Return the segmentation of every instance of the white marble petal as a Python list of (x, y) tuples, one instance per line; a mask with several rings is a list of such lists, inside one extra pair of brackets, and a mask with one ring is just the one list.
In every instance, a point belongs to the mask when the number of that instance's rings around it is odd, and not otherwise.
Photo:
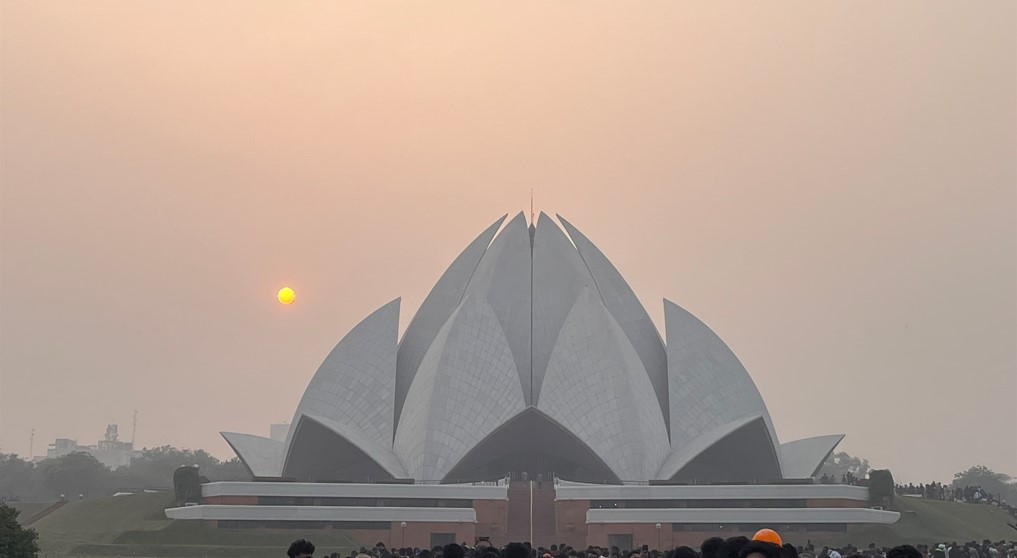
[(219, 432), (234, 451), (243, 464), (254, 477), (279, 477), (281, 473), (285, 447), (284, 443), (270, 438), (247, 434), (230, 432)]
[(665, 420), (665, 426), (669, 428), (669, 399), (667, 360), (664, 345), (659, 333), (645, 309), (618, 270), (594, 244), (574, 226), (558, 214), (559, 219), (573, 241), (592, 276), (605, 306), (620, 326), (638, 355), (648, 376)]
[[(394, 478), (407, 478), (406, 472), (403, 465), (387, 443), (380, 442), (374, 437), (365, 433), (356, 425), (346, 422), (341, 422), (322, 416), (309, 413), (301, 415), (300, 421), (316, 423), (331, 432), (337, 438), (347, 445), (344, 451), (347, 455), (354, 449), (373, 462)], [(289, 475), (292, 468), (294, 456), (293, 451), (301, 435), (301, 422), (296, 422), (291, 430), (296, 433), (292, 444), (288, 447), (283, 470), (285, 475)], [(321, 439), (315, 439), (311, 444), (322, 445)], [(311, 479), (317, 482), (324, 479)]]
[(433, 287), (408, 325), (399, 343), (395, 384), (395, 396), (394, 419), (398, 420), (407, 393), (421, 361), (434, 340), (438, 332), (461, 302), (468, 284), (474, 273), (480, 260), (490, 244), (500, 226), (507, 216), (503, 216), (492, 224), (471, 242), (450, 265)]
[(528, 404), (530, 403), (531, 363), (531, 255), (530, 236), (524, 215), (520, 213), (510, 220), (494, 240), (483, 256), (466, 290), (466, 296), (473, 296), (485, 300), (500, 323), (513, 357), (520, 385)]
[[(322, 363), (308, 385), (290, 423), (296, 426), (303, 415), (314, 415), (353, 426), (368, 438), (385, 447), (390, 447), (393, 434), (393, 411), (399, 308), (399, 298), (377, 310), (354, 327), (335, 347)], [(288, 452), (296, 428), (291, 428), (287, 436), (286, 448)]]
[(785, 478), (797, 479), (813, 477), (844, 437), (842, 434), (811, 437), (797, 440), (781, 444), (780, 449), (782, 457), (782, 464), (783, 474)]
[(533, 250), (533, 364), (531, 405), (539, 402), (539, 393), (544, 377), (550, 355), (565, 320), (579, 294), (586, 288), (599, 299), (595, 283), (580, 255), (566, 236), (548, 216), (541, 211), (536, 227)]
[(664, 300), (667, 343), (667, 358), (671, 413), (671, 444), (676, 450), (690, 444), (703, 434), (743, 418), (762, 416), (779, 459), (780, 454), (776, 434), (766, 406), (752, 379), (729, 347), (706, 325), (690, 313), (670, 301)]
[(753, 484), (768, 483), (782, 479), (779, 457), (762, 416), (742, 418), (711, 430), (701, 435), (691, 444), (675, 448), (662, 467), (659, 476), (666, 479), (695, 483), (748, 482)]
[(673, 448), (661, 467), (659, 473), (653, 478), (662, 479), (669, 479), (695, 458), (727, 436), (755, 420), (762, 418), (759, 416), (747, 416), (711, 429), (703, 433), (690, 442)]
[(647, 480), (656, 473), (669, 449), (664, 419), (657, 405), (647, 403), (655, 400), (653, 388), (639, 358), (623, 330), (593, 292), (584, 289), (569, 313), (561, 330), (549, 360), (538, 409), (565, 427), (602, 458), (620, 480)]
[(403, 462), (410, 476), (418, 480), (433, 481), (441, 480), (465, 455), (492, 432), (526, 407), (513, 355), (497, 315), (484, 297), (468, 295), (439, 333), (424, 358), (412, 383), (403, 408), (393, 446), (395, 453)]

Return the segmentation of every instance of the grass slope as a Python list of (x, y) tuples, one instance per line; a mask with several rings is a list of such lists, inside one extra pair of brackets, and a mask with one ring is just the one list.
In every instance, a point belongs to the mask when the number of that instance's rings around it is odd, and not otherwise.
[(173, 501), (173, 493), (153, 493), (71, 502), (33, 525), (39, 532), (42, 553), (66, 553), (85, 556), (133, 556), (255, 558), (280, 556), (294, 539), (306, 536), (312, 539), (321, 551), (347, 552), (355, 545), (351, 539), (340, 532), (324, 530), (303, 531), (267, 529), (249, 530), (217, 529), (204, 522), (168, 520), (163, 512)]
[(19, 511), (19, 515), (18, 520), (21, 525), (25, 524), (31, 517), (50, 506), (54, 502), (8, 502), (7, 504)]
[(1017, 523), (1017, 520), (994, 506), (898, 497), (895, 502), (895, 509), (901, 513), (900, 521), (892, 525), (870, 525), (853, 528), (847, 532), (833, 535), (806, 533), (794, 533), (798, 536), (808, 535), (814, 544), (840, 546), (849, 543), (862, 547), (874, 542), (877, 546), (892, 546), (902, 544), (929, 544), (953, 541), (962, 542), (987, 539), (995, 541), (1002, 539), (1010, 540), (1017, 539), (1017, 531), (1006, 523)]
[(79, 544), (109, 543), (122, 532), (132, 530), (156, 530), (166, 527), (170, 522), (162, 512), (172, 501), (173, 493), (150, 493), (96, 499), (73, 501), (43, 518), (33, 525), (40, 535), (40, 544), (43, 552), (66, 553)]

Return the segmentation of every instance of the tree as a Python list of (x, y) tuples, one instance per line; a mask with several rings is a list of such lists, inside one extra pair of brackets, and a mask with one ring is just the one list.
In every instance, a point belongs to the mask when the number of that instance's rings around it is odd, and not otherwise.
[(979, 465), (955, 474), (953, 484), (954, 488), (962, 488), (970, 486), (979, 486), (993, 495), (1009, 501), (1014, 501), (1017, 496), (1017, 485), (1012, 477), (1003, 473), (998, 473), (983, 465)]
[(172, 487), (173, 472), (181, 465), (199, 466), (199, 474), (212, 481), (231, 480), (250, 480), (250, 474), (238, 458), (222, 462), (203, 450), (178, 449), (171, 446), (144, 449), (131, 464), (112, 471), (104, 467), (88, 453), (80, 453), (42, 460), (36, 465), (13, 454), (0, 454), (0, 499), (30, 501), (42, 501), (51, 500), (62, 494), (71, 499), (82, 493), (87, 497), (105, 496), (117, 491), (134, 491), (144, 489), (168, 489)]
[(92, 455), (84, 452), (74, 452), (58, 458), (45, 460), (40, 465), (45, 485), (53, 496), (64, 495), (70, 500), (80, 494), (89, 497), (105, 495), (109, 491), (110, 477), (110, 471)]
[(824, 474), (835, 479), (840, 479), (849, 472), (857, 478), (862, 479), (866, 477), (870, 469), (869, 462), (865, 459), (852, 456), (845, 452), (837, 452), (829, 456), (820, 469), (816, 476), (821, 476)]
[(870, 503), (884, 505), (893, 503), (895, 494), (895, 484), (890, 470), (873, 470), (869, 472), (869, 497)]
[(196, 465), (202, 470), (210, 470), (221, 464), (218, 459), (203, 450), (179, 449), (172, 446), (167, 445), (154, 448), (146, 448), (142, 450), (142, 455), (131, 462), (131, 467), (143, 467), (148, 466), (163, 469), (162, 473), (167, 476), (181, 464)]
[(24, 528), (17, 522), (19, 511), (0, 501), (0, 558), (36, 558), (39, 551), (37, 531)]
[(113, 486), (120, 490), (135, 490), (145, 488), (166, 489), (172, 486), (173, 473), (182, 465), (192, 466), (197, 465), (200, 473), (212, 481), (229, 480), (250, 480), (251, 477), (238, 459), (222, 462), (203, 450), (179, 449), (168, 445), (154, 448), (145, 448), (140, 456), (134, 459), (130, 465), (119, 469), (113, 473)]
[(238, 457), (234, 457), (233, 459), (221, 462), (219, 466), (213, 470), (209, 471), (209, 477), (212, 481), (243, 480), (251, 480), (251, 475)]
[(0, 454), (0, 499), (6, 498), (11, 501), (27, 499), (31, 492), (33, 477), (33, 466), (30, 462), (20, 459), (16, 454)]

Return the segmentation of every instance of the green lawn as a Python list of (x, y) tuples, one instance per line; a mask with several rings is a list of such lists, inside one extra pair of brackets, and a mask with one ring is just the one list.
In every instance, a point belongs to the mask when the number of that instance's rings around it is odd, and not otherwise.
[(875, 525), (859, 527), (834, 536), (808, 534), (815, 545), (842, 545), (849, 543), (862, 547), (874, 542), (877, 546), (891, 546), (901, 544), (930, 544), (955, 540), (959, 542), (988, 539), (995, 541), (1002, 539), (1011, 540), (1017, 538), (1017, 531), (1006, 524), (1017, 523), (1016, 519), (994, 506), (898, 497), (895, 502), (896, 511), (902, 512), (900, 520), (892, 525)]
[(8, 502), (9, 505), (20, 512), (18, 519), (19, 523), (24, 524), (29, 518), (53, 504), (55, 502)]
[(96, 499), (72, 501), (31, 526), (39, 532), (42, 552), (65, 553), (80, 544), (110, 543), (117, 535), (130, 530), (156, 530), (164, 528), (170, 524), (162, 511), (173, 501), (172, 493), (151, 493)]
[(168, 520), (163, 512), (173, 501), (173, 493), (131, 495), (71, 502), (33, 525), (39, 532), (42, 553), (96, 556), (230, 557), (266, 558), (282, 556), (291, 541), (307, 536), (323, 551), (347, 552), (355, 545), (351, 539), (339, 532), (325, 530), (301, 531), (260, 529), (256, 530), (217, 529), (205, 522)]

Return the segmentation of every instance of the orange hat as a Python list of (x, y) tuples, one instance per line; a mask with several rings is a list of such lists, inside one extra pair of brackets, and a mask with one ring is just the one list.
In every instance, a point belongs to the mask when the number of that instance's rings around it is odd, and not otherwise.
[(781, 538), (778, 533), (771, 529), (764, 528), (756, 532), (752, 540), (757, 541), (762, 541), (772, 543), (780, 546), (783, 544)]

